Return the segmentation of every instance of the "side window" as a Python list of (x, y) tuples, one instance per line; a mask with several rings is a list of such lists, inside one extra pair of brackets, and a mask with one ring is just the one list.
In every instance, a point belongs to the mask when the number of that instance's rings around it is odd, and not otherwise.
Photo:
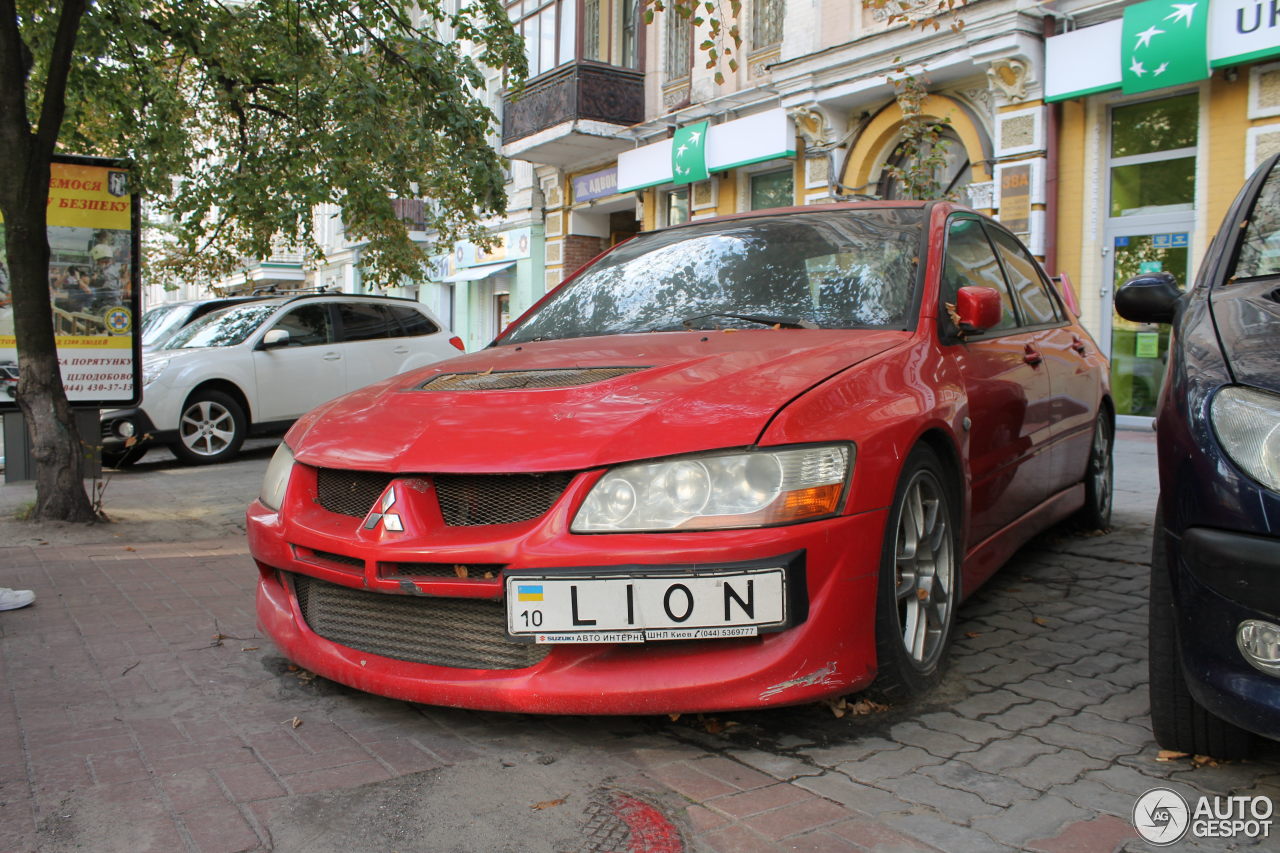
[(338, 306), (343, 340), (349, 342), (382, 339), (399, 335), (399, 331), (391, 317), (383, 305), (372, 303), (340, 303)]
[(418, 336), (436, 333), (439, 329), (426, 315), (416, 309), (400, 305), (391, 305), (386, 307), (398, 321), (403, 331), (396, 331), (395, 334), (402, 334), (406, 336)]
[(1020, 304), (1025, 324), (1031, 326), (1053, 324), (1061, 320), (1054, 298), (1050, 292), (1037, 263), (1009, 234), (993, 227), (990, 232), (1005, 268), (1007, 278)]
[(273, 325), (272, 329), (280, 329), (289, 332), (289, 346), (310, 346), (331, 343), (334, 338), (328, 305), (317, 303), (313, 303), (300, 306), (288, 312)]
[(1018, 325), (1017, 316), (1011, 296), (995, 254), (978, 219), (956, 218), (949, 222), (941, 283), (941, 300), (944, 306), (954, 307), (959, 289), (968, 286), (990, 287), (1000, 291), (1003, 307), (1001, 322), (988, 332), (1014, 328)]
[(1236, 279), (1280, 274), (1280, 167), (1272, 169), (1263, 186), (1248, 220), (1239, 254), (1231, 277)]

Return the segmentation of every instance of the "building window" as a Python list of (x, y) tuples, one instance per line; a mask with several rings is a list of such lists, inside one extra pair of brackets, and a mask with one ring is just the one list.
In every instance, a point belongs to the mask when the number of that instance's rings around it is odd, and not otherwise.
[[(639, 0), (583, 0), (583, 55), (585, 59), (602, 62), (621, 67), (639, 68), (639, 23), (640, 17)], [(677, 16), (672, 9), (667, 14)]]
[(761, 48), (781, 42), (783, 33), (783, 14), (786, 0), (754, 0), (752, 14), (752, 47)]
[(494, 296), (494, 313), (496, 324), (495, 336), (502, 333), (511, 322), (510, 296), (509, 292), (497, 292)]
[(577, 0), (518, 0), (507, 5), (509, 17), (515, 29), (524, 39), (530, 78), (545, 73), (575, 58)]
[[(917, 151), (913, 145), (906, 141), (899, 142), (886, 160), (875, 192), (880, 199), (893, 200), (944, 198), (959, 200), (961, 191), (972, 182), (971, 164), (964, 143), (952, 128), (940, 127), (938, 141), (924, 150)], [(942, 157), (936, 161), (931, 171), (926, 171), (921, 164), (925, 159), (931, 157), (935, 146), (941, 149)]]
[(1195, 162), (1199, 117), (1198, 95), (1188, 95), (1115, 107), (1111, 113), (1110, 181), (1110, 217), (1118, 217), (1192, 210), (1194, 201)]
[(750, 176), (750, 210), (756, 210), (794, 206), (794, 178), (792, 168), (754, 175)]
[(693, 32), (691, 15), (680, 14), (681, 7), (671, 6), (666, 14), (664, 55), (665, 53), (665, 75), (668, 80), (680, 79), (689, 76), (692, 64), (692, 36)]
[(677, 225), (689, 221), (690, 216), (689, 195), (689, 187), (684, 187), (667, 193), (665, 197), (665, 215), (666, 225)]

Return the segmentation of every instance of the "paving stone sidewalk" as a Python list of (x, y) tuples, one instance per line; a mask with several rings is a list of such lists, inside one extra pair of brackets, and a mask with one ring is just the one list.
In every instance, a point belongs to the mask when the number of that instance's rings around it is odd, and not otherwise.
[[(0, 541), (0, 585), (35, 588), (40, 598), (31, 608), (0, 613), (0, 851), (389, 851), (578, 851), (687, 849), (693, 851), (1145, 851), (1129, 820), (1137, 796), (1162, 785), (1184, 794), (1261, 794), (1280, 801), (1280, 751), (1270, 745), (1255, 761), (1200, 766), (1189, 759), (1161, 762), (1151, 739), (1146, 689), (1145, 602), (1155, 478), (1153, 441), (1147, 433), (1120, 433), (1116, 525), (1108, 535), (1085, 536), (1057, 529), (1030, 544), (961, 610), (950, 672), (939, 690), (919, 704), (839, 717), (827, 706), (711, 716), (598, 718), (487, 714), (420, 706), (368, 696), (290, 667), (255, 630), (252, 599), (255, 572), (231, 508), (255, 492), (270, 450), (213, 473), (147, 464), (115, 481), (123, 523), (98, 529), (97, 541), (25, 530), (21, 546)], [(1235, 850), (1254, 844), (1243, 839), (1185, 841), (1176, 850)], [(0, 487), (0, 513), (22, 499), (21, 487)], [(187, 519), (164, 542), (164, 513)]]

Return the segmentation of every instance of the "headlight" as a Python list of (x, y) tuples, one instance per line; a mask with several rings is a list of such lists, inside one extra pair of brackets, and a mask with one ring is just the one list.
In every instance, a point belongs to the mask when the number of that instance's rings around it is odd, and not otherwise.
[(1229, 386), (1223, 388), (1214, 398), (1211, 405), (1211, 416), (1215, 432), (1225, 452), (1245, 472), (1271, 490), (1280, 491), (1280, 396), (1240, 386)]
[(573, 532), (642, 531), (754, 527), (829, 516), (838, 511), (855, 452), (849, 445), (829, 445), (770, 451), (737, 452), (690, 456), (666, 461), (620, 466), (610, 471), (595, 484), (570, 525)]
[(282, 442), (278, 447), (273, 456), (266, 471), (260, 494), (260, 501), (269, 508), (276, 510), (280, 508), (294, 463), (294, 455), (288, 446)]
[(163, 371), (168, 365), (170, 360), (166, 358), (148, 360), (144, 361), (142, 369), (142, 383), (143, 387), (150, 385)]

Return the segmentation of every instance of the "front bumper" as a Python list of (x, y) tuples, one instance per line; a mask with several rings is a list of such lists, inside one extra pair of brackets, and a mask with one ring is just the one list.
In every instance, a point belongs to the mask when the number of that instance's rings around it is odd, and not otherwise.
[(119, 425), (126, 422), (133, 426), (133, 437), (137, 439), (136, 445), (141, 446), (153, 443), (166, 443), (176, 437), (176, 431), (170, 431), (163, 434), (155, 428), (153, 421), (143, 409), (139, 408), (104, 410), (100, 416), (100, 429), (102, 448), (108, 451), (121, 451), (125, 449), (127, 438), (119, 432)]
[[(803, 703), (864, 688), (875, 676), (875, 593), (886, 512), (880, 511), (776, 528), (651, 534), (574, 535), (568, 532), (569, 516), (593, 478), (580, 476), (546, 517), (527, 523), (414, 531), (366, 530), (359, 519), (320, 511), (297, 468), (282, 515), (255, 501), (248, 511), (249, 546), (260, 570), (256, 610), (261, 628), (290, 660), (318, 674), (367, 692), (427, 704), (516, 712), (580, 714), (649, 714), (728, 710)], [(532, 646), (507, 639), (503, 621), (478, 642), (492, 643), (498, 657), (516, 649), (534, 649), (533, 657), (493, 669), (410, 662), (387, 648), (425, 626), (412, 623), (413, 602), (449, 600), (486, 604), (504, 615), (502, 571), (598, 566), (710, 566), (779, 559), (796, 552), (802, 554), (806, 607), (794, 607), (791, 627), (754, 637), (693, 640)], [(367, 612), (385, 597), (395, 636), (346, 645), (321, 637), (308, 622), (297, 591), (299, 575), (310, 602), (318, 584)], [(467, 566), (466, 577), (410, 577), (386, 569), (402, 565)]]
[(1188, 688), (1197, 701), (1214, 715), (1247, 730), (1272, 739), (1280, 739), (1280, 678), (1257, 670), (1245, 660), (1236, 643), (1236, 628), (1247, 618), (1280, 623), (1280, 539), (1204, 528), (1187, 528), (1180, 539), (1170, 536), (1166, 541), (1173, 578), (1174, 604), (1182, 663)]

